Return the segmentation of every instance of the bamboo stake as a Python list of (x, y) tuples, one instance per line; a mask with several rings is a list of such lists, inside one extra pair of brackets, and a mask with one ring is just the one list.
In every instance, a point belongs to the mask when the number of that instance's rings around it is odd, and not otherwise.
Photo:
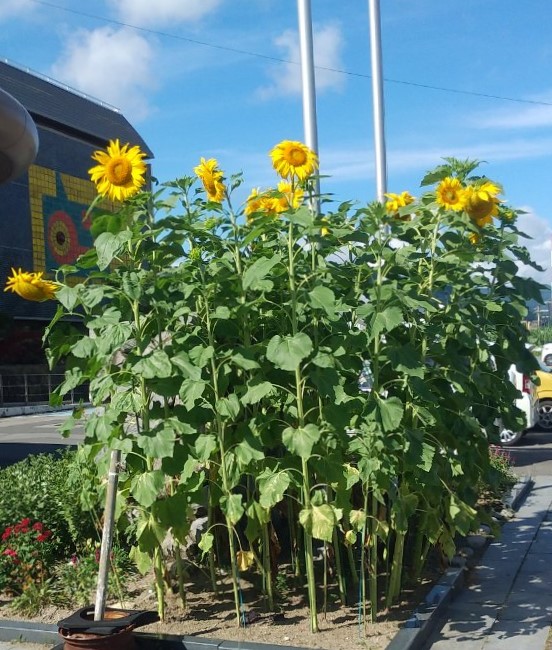
[(112, 545), (119, 469), (121, 457), (121, 450), (112, 450), (110, 459), (104, 516), (104, 524), (102, 533), (95, 605), (94, 620), (98, 621), (104, 618), (107, 595), (108, 579), (110, 556)]

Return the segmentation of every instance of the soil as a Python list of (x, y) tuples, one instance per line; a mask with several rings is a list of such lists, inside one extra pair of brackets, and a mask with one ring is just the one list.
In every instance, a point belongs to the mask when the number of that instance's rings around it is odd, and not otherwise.
[[(172, 593), (168, 595), (166, 620), (138, 628), (137, 631), (202, 637), (208, 639), (243, 641), (324, 650), (384, 650), (403, 622), (408, 618), (440, 575), (439, 571), (429, 569), (421, 584), (403, 592), (400, 603), (379, 615), (376, 623), (359, 623), (359, 609), (354, 605), (343, 607), (339, 601), (336, 583), (328, 584), (328, 602), (324, 613), (323, 590), (319, 590), (318, 599), (320, 632), (315, 634), (310, 633), (309, 616), (305, 590), (299, 588), (289, 570), (284, 567), (277, 580), (279, 598), (274, 613), (267, 612), (263, 602), (257, 599), (260, 590), (255, 577), (243, 572), (240, 581), (243, 615), (247, 622), (245, 626), (237, 626), (230, 581), (226, 579), (219, 581), (219, 595), (214, 596), (206, 575), (200, 570), (186, 582), (187, 598), (187, 610), (182, 610), (178, 596)], [(151, 577), (135, 577), (127, 585), (128, 595), (122, 602), (109, 601), (109, 606), (133, 609), (156, 610), (157, 606)], [(66, 609), (50, 606), (43, 609), (39, 615), (31, 619), (16, 615), (6, 602), (0, 602), (0, 619), (36, 621), (42, 623), (56, 624), (79, 608)], [(354, 594), (349, 594), (351, 603), (355, 602)]]

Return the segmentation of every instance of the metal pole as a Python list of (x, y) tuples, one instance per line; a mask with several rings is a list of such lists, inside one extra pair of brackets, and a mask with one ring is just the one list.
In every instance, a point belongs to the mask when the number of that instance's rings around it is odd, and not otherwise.
[(120, 450), (113, 450), (111, 453), (106, 496), (106, 501), (104, 515), (104, 522), (102, 534), (95, 605), (94, 620), (98, 621), (104, 618), (107, 595), (108, 579), (110, 556), (112, 545), (119, 469), (121, 454)]
[(372, 87), (374, 138), (376, 173), (376, 183), (377, 201), (385, 202), (385, 194), (387, 190), (387, 176), (384, 119), (383, 78), (382, 71), (381, 36), (379, 0), (369, 0), (370, 40)]
[[(316, 108), (315, 75), (314, 69), (313, 46), (312, 24), (310, 0), (298, 0), (298, 19), (300, 50), (304, 130), (305, 144), (318, 156), (318, 142)], [(320, 187), (319, 180), (317, 177), (314, 182), (314, 192), (316, 198), (320, 196)], [(313, 202), (313, 209), (318, 210), (318, 198)]]

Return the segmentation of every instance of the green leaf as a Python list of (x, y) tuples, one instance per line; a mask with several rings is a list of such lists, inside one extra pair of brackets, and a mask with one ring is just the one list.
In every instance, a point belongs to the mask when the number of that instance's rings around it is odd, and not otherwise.
[(289, 427), (284, 430), (282, 434), (282, 441), (290, 452), (306, 460), (311, 456), (313, 446), (318, 442), (321, 436), (321, 431), (315, 424), (308, 424), (303, 427), (297, 428)]
[(138, 273), (132, 271), (123, 274), (122, 279), (122, 287), (124, 292), (127, 296), (133, 300), (138, 300), (141, 296), (142, 291), (140, 277)]
[(214, 353), (214, 349), (211, 345), (206, 346), (198, 345), (189, 350), (189, 357), (194, 363), (198, 368), (204, 368), (212, 358)]
[(203, 461), (207, 461), (210, 457), (213, 452), (217, 447), (217, 437), (213, 434), (202, 434), (198, 436), (195, 442), (195, 449), (197, 456), (198, 460)]
[(287, 336), (282, 338), (279, 334), (273, 337), (268, 344), (266, 354), (267, 359), (273, 363), (278, 368), (283, 370), (294, 371), (299, 365), (302, 360), (309, 356), (313, 348), (312, 340), (304, 333), (299, 333), (294, 336)]
[(247, 391), (241, 398), (242, 405), (256, 404), (262, 400), (265, 397), (274, 393), (274, 388), (273, 384), (267, 381), (263, 381), (259, 378), (255, 378), (247, 383)]
[(385, 432), (389, 432), (397, 430), (403, 417), (404, 409), (402, 402), (398, 397), (393, 397), (385, 399), (379, 397), (369, 406), (368, 411)]
[(285, 471), (272, 471), (267, 468), (258, 477), (259, 488), (260, 496), (259, 503), (263, 508), (270, 509), (278, 503), (283, 500), (284, 494), (290, 483), (290, 475)]
[(369, 332), (371, 339), (377, 338), (382, 333), (388, 333), (404, 322), (403, 314), (400, 308), (396, 306), (386, 308), (386, 309), (381, 312), (376, 313)]
[(342, 511), (329, 504), (325, 504), (317, 506), (313, 505), (309, 508), (302, 509), (299, 514), (299, 521), (306, 531), (311, 534), (314, 538), (330, 542), (332, 541), (333, 532), (339, 521), (342, 517)]
[(351, 510), (349, 514), (349, 521), (351, 525), (356, 532), (361, 532), (365, 525), (367, 517), (365, 512), (362, 510)]
[(191, 379), (183, 380), (179, 393), (184, 405), (189, 412), (195, 405), (196, 400), (202, 396), (206, 386), (206, 382), (202, 380), (197, 381)]
[(115, 234), (104, 232), (97, 237), (94, 243), (97, 252), (98, 260), (98, 266), (100, 270), (105, 270), (110, 264), (117, 254), (132, 237), (132, 233), (128, 229)]
[(173, 430), (169, 427), (162, 429), (151, 435), (144, 435), (138, 436), (137, 441), (138, 446), (144, 450), (146, 456), (153, 458), (160, 458), (169, 457), (172, 455), (175, 443), (175, 435)]
[(94, 339), (87, 337), (81, 337), (71, 348), (71, 352), (75, 357), (84, 359), (92, 357), (97, 351), (96, 343)]
[(134, 477), (131, 482), (131, 493), (139, 504), (147, 508), (154, 503), (158, 495), (164, 487), (165, 483), (165, 474), (160, 470), (153, 470)]
[(152, 560), (150, 556), (147, 552), (141, 551), (138, 546), (133, 546), (129, 553), (129, 558), (133, 561), (141, 575), (144, 575), (148, 573), (151, 568), (152, 564)]
[(248, 440), (244, 439), (234, 448), (234, 452), (242, 468), (247, 467), (251, 461), (262, 460), (265, 458), (265, 453), (258, 443), (253, 439)]
[(238, 398), (236, 394), (232, 393), (227, 397), (219, 399), (216, 403), (216, 410), (222, 418), (227, 418), (231, 420), (235, 420), (238, 416), (240, 411), (240, 403)]
[(250, 290), (258, 290), (262, 291), (266, 290), (270, 290), (272, 286), (272, 282), (264, 280), (266, 276), (272, 269), (276, 265), (281, 261), (281, 254), (276, 254), (270, 258), (263, 257), (258, 259), (249, 267), (244, 272), (242, 280), (242, 284), (244, 291)]
[(256, 369), (260, 367), (258, 362), (254, 359), (251, 351), (247, 350), (243, 350), (240, 352), (236, 352), (231, 356), (231, 360), (239, 367), (245, 370), (251, 370)]
[(238, 523), (244, 514), (244, 507), (242, 501), (242, 494), (229, 494), (231, 495), (221, 497), (220, 504), (221, 509), (231, 524), (234, 525)]
[(334, 292), (330, 288), (322, 286), (318, 286), (308, 293), (310, 303), (313, 308), (325, 311), (328, 316), (333, 317), (335, 316), (336, 306), (336, 300)]
[(433, 466), (433, 461), (436, 451), (435, 447), (424, 442), (422, 444), (422, 452), (420, 461), (417, 466), (421, 469), (426, 472), (430, 472)]
[(210, 532), (205, 532), (201, 537), (198, 543), (198, 546), (204, 556), (212, 550), (214, 542), (214, 535)]
[(172, 372), (172, 365), (167, 353), (162, 350), (156, 350), (149, 355), (138, 360), (133, 367), (133, 372), (142, 375), (145, 379), (156, 378), (166, 378), (171, 376)]
[(78, 302), (80, 290), (78, 285), (74, 287), (70, 287), (66, 285), (62, 285), (56, 292), (56, 298), (63, 306), (67, 311), (71, 312), (77, 303)]

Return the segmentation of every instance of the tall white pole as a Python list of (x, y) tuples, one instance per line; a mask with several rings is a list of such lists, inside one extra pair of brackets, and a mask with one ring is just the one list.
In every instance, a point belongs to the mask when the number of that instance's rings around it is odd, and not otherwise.
[(370, 42), (372, 84), (373, 118), (376, 173), (376, 185), (377, 199), (381, 202), (385, 201), (385, 194), (387, 190), (387, 177), (386, 154), (384, 124), (384, 110), (381, 36), (379, 0), (369, 0)]
[[(298, 29), (299, 33), (303, 110), (304, 132), (305, 144), (319, 156), (316, 108), (315, 76), (314, 67), (313, 43), (311, 9), (310, 0), (298, 0)], [(319, 180), (316, 178), (314, 190), (316, 198), (320, 193)], [(316, 200), (316, 210), (318, 205)]]

